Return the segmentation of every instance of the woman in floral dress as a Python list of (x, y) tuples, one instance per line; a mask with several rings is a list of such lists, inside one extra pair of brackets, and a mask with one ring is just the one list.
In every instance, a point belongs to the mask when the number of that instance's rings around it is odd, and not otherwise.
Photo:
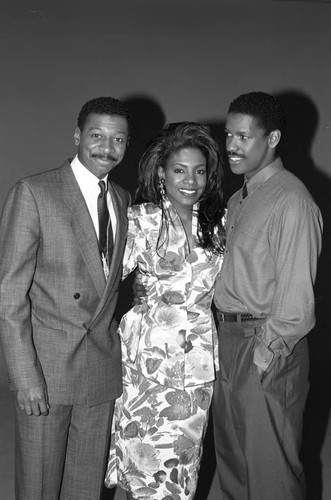
[(119, 329), (123, 350), (123, 394), (115, 403), (111, 448), (105, 482), (108, 487), (119, 485), (127, 492), (130, 499), (156, 499), (169, 500), (192, 499), (195, 492), (214, 379), (218, 367), (217, 352), (217, 337), (211, 311), (214, 283), (220, 272), (224, 245), (224, 206), (221, 186), (223, 171), (220, 152), (217, 145), (206, 128), (196, 123), (184, 122), (170, 125), (148, 145), (139, 165), (139, 185), (137, 199), (143, 203), (135, 205), (128, 212), (129, 224), (128, 237), (123, 266), (124, 278), (138, 267), (147, 293), (141, 304), (134, 306), (122, 319)]

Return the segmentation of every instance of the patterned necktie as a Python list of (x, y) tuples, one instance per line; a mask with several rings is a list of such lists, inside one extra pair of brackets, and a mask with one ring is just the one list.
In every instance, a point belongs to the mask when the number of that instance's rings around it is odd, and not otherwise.
[(245, 182), (242, 189), (242, 198), (244, 199), (246, 198), (248, 194), (246, 182)]
[(98, 195), (97, 204), (98, 215), (99, 225), (99, 248), (105, 274), (106, 278), (108, 278), (109, 270), (109, 264), (111, 256), (113, 243), (112, 229), (111, 224), (107, 201), (107, 194), (106, 185), (104, 181), (100, 181), (99, 183), (100, 190), (100, 194)]

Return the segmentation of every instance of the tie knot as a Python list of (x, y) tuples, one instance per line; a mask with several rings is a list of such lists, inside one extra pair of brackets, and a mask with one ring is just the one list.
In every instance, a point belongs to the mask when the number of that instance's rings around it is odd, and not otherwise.
[(104, 181), (99, 181), (98, 184), (100, 188), (100, 192), (99, 197), (103, 197), (106, 191), (106, 185)]

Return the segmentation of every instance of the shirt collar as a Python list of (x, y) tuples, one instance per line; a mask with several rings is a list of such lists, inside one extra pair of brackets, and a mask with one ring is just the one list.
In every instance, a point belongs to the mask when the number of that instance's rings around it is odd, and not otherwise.
[(246, 181), (246, 184), (248, 195), (249, 196), (260, 186), (281, 170), (284, 169), (281, 159), (278, 156), (275, 160), (253, 176), (253, 177)]
[[(98, 182), (99, 184), (100, 179), (92, 173), (82, 164), (78, 158), (77, 154), (73, 160), (72, 159), (71, 165), (72, 169), (79, 184), (81, 188), (84, 192), (92, 192), (97, 187), (99, 190)], [(106, 184), (106, 190), (107, 188), (108, 174), (102, 179)]]

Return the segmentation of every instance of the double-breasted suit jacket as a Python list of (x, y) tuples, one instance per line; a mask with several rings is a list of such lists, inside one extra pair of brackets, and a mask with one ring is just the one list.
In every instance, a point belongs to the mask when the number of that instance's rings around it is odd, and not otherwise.
[(14, 389), (26, 389), (46, 384), (50, 402), (61, 404), (85, 404), (92, 406), (115, 398), (121, 394), (121, 364), (120, 343), (113, 320), (122, 268), (122, 259), (127, 233), (126, 210), (131, 198), (125, 190), (110, 182), (109, 187), (117, 219), (117, 228), (108, 281), (105, 280), (94, 226), (84, 199), (68, 160), (60, 168), (30, 177), (18, 182), (11, 190), (4, 205), (0, 227), (0, 315), (1, 339), (7, 366), (10, 385)]

